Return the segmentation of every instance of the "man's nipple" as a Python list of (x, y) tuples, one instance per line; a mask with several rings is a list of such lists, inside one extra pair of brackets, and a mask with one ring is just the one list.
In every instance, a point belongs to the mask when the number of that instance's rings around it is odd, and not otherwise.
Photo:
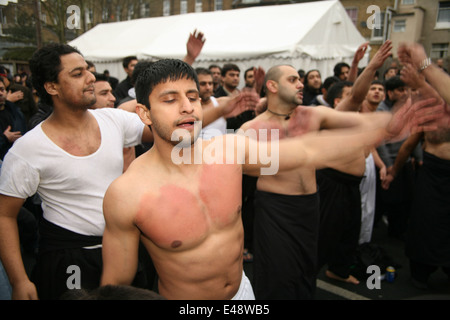
[(172, 242), (171, 247), (175, 249), (176, 248), (180, 247), (182, 244), (182, 242), (178, 240)]

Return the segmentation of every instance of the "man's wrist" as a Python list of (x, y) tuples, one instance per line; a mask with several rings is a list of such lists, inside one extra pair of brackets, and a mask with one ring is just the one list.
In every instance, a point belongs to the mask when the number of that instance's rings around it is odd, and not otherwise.
[(419, 67), (418, 71), (421, 72), (422, 72), (430, 66), (432, 65), (431, 57), (430, 59), (429, 57), (424, 59), (423, 59), (419, 65)]

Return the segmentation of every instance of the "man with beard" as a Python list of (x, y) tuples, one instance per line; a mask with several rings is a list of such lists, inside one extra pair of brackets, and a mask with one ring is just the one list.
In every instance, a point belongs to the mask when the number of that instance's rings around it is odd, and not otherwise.
[[(96, 102), (94, 86), (95, 78), (80, 52), (68, 45), (52, 44), (37, 50), (30, 61), (33, 84), (43, 102), (51, 106), (53, 110), (49, 117), (19, 139), (9, 151), (3, 162), (0, 181), (0, 255), (13, 289), (12, 299), (56, 299), (67, 290), (71, 275), (70, 266), (77, 266), (81, 275), (81, 286), (87, 289), (99, 286), (101, 271), (101, 245), (104, 223), (102, 208), (103, 195), (110, 183), (122, 173), (123, 161), (122, 147), (135, 145), (143, 141), (153, 141), (150, 129), (144, 126), (137, 115), (112, 108), (90, 109)], [(25, 270), (21, 255), (17, 226), (17, 214), (27, 198), (37, 193), (42, 200), (43, 216), (39, 229), (40, 236), (39, 251), (35, 268), (30, 281)]]
[(321, 75), (319, 71), (314, 69), (307, 72), (305, 76), (305, 81), (303, 93), (303, 105), (307, 106), (312, 104), (313, 100), (320, 94), (321, 94), (321, 90), (322, 84)]
[[(257, 185), (254, 238), (254, 275), (255, 295), (257, 299), (312, 299), (314, 294), (318, 259), (318, 241), (320, 212), (315, 167), (304, 166), (274, 175), (260, 176)], [(242, 130), (258, 127), (271, 127), (275, 123), (286, 128), (282, 135), (289, 136), (293, 134), (289, 128), (293, 122), (300, 122), (300, 133), (315, 132), (325, 129), (350, 128), (364, 124), (374, 114), (362, 114), (336, 111), (329, 107), (319, 106), (313, 108), (302, 106), (302, 85), (297, 71), (290, 65), (273, 66), (267, 73), (265, 81), (267, 101), (267, 110), (253, 120), (243, 125)], [(328, 166), (340, 170), (345, 170), (349, 174), (361, 176), (364, 171), (364, 148), (361, 148), (348, 163), (333, 163)], [(359, 106), (365, 95), (357, 92), (348, 98), (348, 104)], [(370, 67), (366, 73), (371, 72)]]
[[(200, 126), (197, 122), (202, 120), (202, 108), (198, 91), (198, 79), (192, 67), (179, 60), (165, 59), (154, 63), (139, 76), (136, 86), (137, 99), (139, 104), (137, 111), (144, 123), (151, 126), (154, 136), (154, 147), (135, 160), (124, 174), (112, 183), (105, 194), (104, 207), (106, 225), (103, 241), (103, 258), (104, 266), (101, 285), (130, 284), (137, 270), (137, 250), (140, 239), (150, 254), (157, 270), (159, 281), (158, 286), (159, 294), (168, 299), (253, 299), (253, 293), (250, 282), (243, 272), (243, 230), (241, 218), (241, 185), (243, 173), (254, 175), (269, 174), (265, 170), (276, 164), (278, 169), (292, 176), (295, 167), (309, 170), (309, 177), (313, 179), (315, 168), (346, 163), (352, 159), (364, 146), (376, 144), (388, 134), (396, 135), (401, 124), (409, 123), (407, 119), (400, 121), (387, 113), (345, 115), (346, 124), (352, 129), (341, 129), (330, 132), (313, 132), (281, 141), (263, 142), (241, 135), (226, 135), (207, 140), (198, 139)], [(297, 71), (291, 67), (280, 67), (281, 71), (278, 79), (282, 84), (280, 96), (296, 105), (301, 99), (301, 87)], [(316, 116), (310, 125), (317, 128), (320, 120), (334, 122), (339, 113), (327, 108), (301, 108), (298, 112), (313, 110), (323, 113), (333, 112), (335, 116), (330, 118)], [(292, 127), (288, 130), (291, 135), (307, 128), (301, 127), (297, 122), (303, 120), (293, 115)], [(274, 161), (266, 162), (260, 154), (253, 154), (254, 150), (266, 150), (268, 154), (280, 156)], [(294, 176), (288, 188), (299, 187), (298, 176)], [(274, 123), (273, 129), (285, 131), (279, 123)], [(269, 80), (267, 87), (277, 86), (274, 80)], [(180, 153), (183, 157), (183, 162), (178, 162)], [(274, 112), (283, 112), (281, 107)], [(277, 183), (274, 179), (266, 182)], [(314, 195), (313, 202), (318, 200)]]

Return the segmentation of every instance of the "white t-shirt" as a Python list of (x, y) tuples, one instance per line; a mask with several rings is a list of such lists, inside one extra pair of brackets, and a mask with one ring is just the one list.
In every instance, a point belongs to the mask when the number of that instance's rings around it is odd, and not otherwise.
[[(227, 132), (227, 124), (226, 120), (222, 117), (219, 118), (202, 129), (201, 134), (201, 138), (204, 140), (208, 140), (216, 136), (225, 135)], [(210, 98), (212, 102), (214, 107), (218, 107), (219, 105), (215, 97), (211, 96)]]
[(80, 234), (99, 236), (103, 234), (105, 224), (102, 208), (104, 194), (111, 183), (122, 174), (123, 166), (123, 148), (139, 144), (142, 138), (144, 125), (137, 115), (123, 110), (111, 108), (88, 110), (96, 117), (102, 137), (101, 144), (96, 152), (88, 156), (80, 157), (71, 155), (56, 145), (43, 131), (40, 124), (16, 141), (5, 157), (2, 167), (0, 179), (0, 193), (9, 196), (25, 199), (33, 195), (37, 192), (42, 200), (43, 215), (45, 219), (61, 227)]

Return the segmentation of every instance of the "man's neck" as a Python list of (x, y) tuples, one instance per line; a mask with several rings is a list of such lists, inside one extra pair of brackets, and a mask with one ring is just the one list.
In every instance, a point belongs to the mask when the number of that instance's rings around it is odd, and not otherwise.
[(225, 92), (229, 95), (233, 94), (237, 89), (236, 87), (229, 87), (224, 84), (223, 89), (224, 87)]

